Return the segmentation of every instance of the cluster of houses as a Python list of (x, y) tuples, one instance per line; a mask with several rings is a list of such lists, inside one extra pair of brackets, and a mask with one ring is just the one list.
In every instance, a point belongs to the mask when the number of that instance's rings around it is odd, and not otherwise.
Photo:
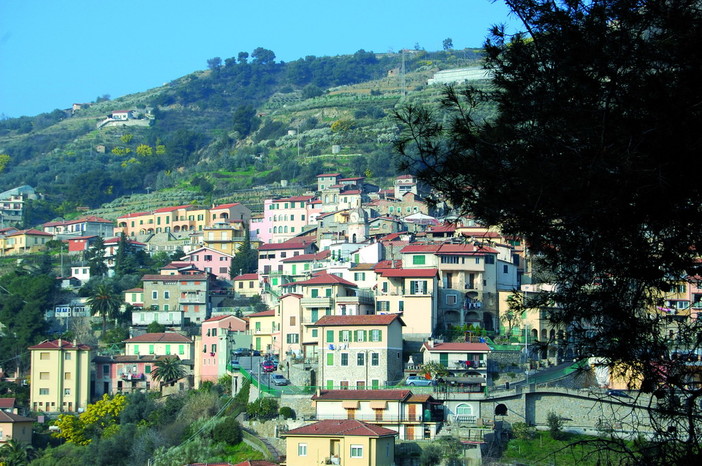
[[(114, 222), (96, 217), (46, 223), (41, 230), (0, 230), (0, 255), (38, 251), (49, 239), (64, 241), (69, 255), (80, 256), (102, 239), (108, 271), (113, 269), (121, 235), (127, 238), (129, 246), (150, 252), (183, 250), (183, 256), (152, 275), (143, 275), (141, 287), (124, 291), (124, 302), (132, 308), (132, 333), (120, 354), (98, 354), (96, 349), (74, 341), (52, 340), (31, 347), (31, 410), (39, 412), (81, 411), (97, 396), (141, 390), (183, 390), (234, 373), (231, 362), (238, 348), (278, 356), (281, 370), (296, 385), (318, 387), (311, 399), (318, 422), (288, 431), (288, 465), (313, 460), (328, 461), (346, 454), (349, 459), (376, 455), (377, 465), (394, 456), (394, 439), (434, 438), (446, 416), (476, 419), (474, 406), (459, 400), (448, 406), (410, 383), (409, 376), (422, 376), (422, 364), (433, 363), (444, 368), (448, 379), (467, 394), (485, 391), (498, 369), (493, 357), (510, 351), (483, 337), (488, 332), (505, 336), (505, 341), (546, 343), (532, 357), (556, 363), (571, 358), (565, 329), (554, 328), (540, 309), (527, 311), (516, 325), (507, 325), (502, 317), (509, 308), (508, 299), (517, 289), (526, 294), (542, 291), (530, 282), (530, 258), (523, 242), (464, 218), (446, 222), (445, 211), (430, 207), (421, 185), (411, 175), (399, 176), (389, 190), (370, 185), (361, 177), (345, 178), (337, 172), (318, 175), (316, 192), (305, 195), (265, 200), (262, 214), (235, 203), (203, 207), (184, 205), (124, 214)], [(702, 305), (702, 288), (690, 281), (673, 291), (660, 313), (681, 318), (695, 318)], [(173, 385), (163, 386), (151, 376), (155, 365), (164, 358), (180, 358), (189, 375)], [(258, 255), (257, 272), (232, 271), (232, 258), (248, 236)], [(46, 317), (65, 319), (90, 316), (90, 309), (80, 301), (56, 306)], [(232, 313), (231, 299), (259, 297), (267, 311)], [(78, 286), (91, 278), (87, 265), (72, 265), (70, 276), (61, 278), (65, 287)], [(154, 322), (167, 327), (164, 333), (147, 333), (146, 327)], [(515, 365), (523, 361), (522, 346), (514, 345)], [(447, 342), (442, 337), (458, 329), (461, 337)]]

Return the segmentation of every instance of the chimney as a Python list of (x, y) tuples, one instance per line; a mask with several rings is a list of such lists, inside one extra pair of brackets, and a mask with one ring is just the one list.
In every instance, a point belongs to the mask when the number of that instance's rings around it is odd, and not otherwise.
[(59, 336), (58, 343), (58, 348), (60, 349), (62, 346), (62, 340)]

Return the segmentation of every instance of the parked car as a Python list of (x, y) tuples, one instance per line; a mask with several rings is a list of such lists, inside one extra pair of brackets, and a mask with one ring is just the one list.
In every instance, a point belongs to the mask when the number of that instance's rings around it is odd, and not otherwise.
[(269, 362), (274, 365), (274, 370), (277, 370), (278, 368), (278, 361), (273, 359), (268, 358), (263, 361), (264, 362)]
[(279, 374), (272, 374), (271, 376), (271, 380), (273, 384), (278, 386), (283, 385), (288, 385), (289, 383), (288, 379), (287, 379), (283, 376)]
[(267, 360), (261, 363), (261, 367), (264, 371), (265, 372), (272, 372), (276, 370), (275, 366), (271, 361)]
[(607, 395), (615, 397), (624, 398), (633, 398), (625, 392), (621, 390), (614, 390), (612, 389), (607, 391)]
[(245, 348), (238, 348), (232, 351), (232, 355), (237, 357), (244, 356), (249, 356), (251, 355), (251, 351), (249, 349)]
[(434, 380), (430, 379), (426, 379), (425, 377), (419, 376), (408, 376), (405, 381), (405, 385), (414, 386), (429, 386), (434, 385)]
[(238, 370), (241, 368), (240, 363), (238, 360), (231, 360), (230, 363), (232, 370)]
[(253, 350), (251, 355), (254, 356), (261, 356), (261, 355), (260, 351), (256, 350)]

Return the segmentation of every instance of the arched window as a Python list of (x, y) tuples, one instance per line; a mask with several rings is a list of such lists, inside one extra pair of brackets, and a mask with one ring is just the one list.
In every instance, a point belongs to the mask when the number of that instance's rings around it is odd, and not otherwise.
[(288, 227), (286, 226), (284, 226), (284, 233), (287, 233), (288, 231)]
[(457, 405), (455, 413), (456, 413), (456, 416), (473, 416), (473, 409), (472, 405), (462, 403), (458, 405)]
[(273, 233), (276, 234), (277, 232), (277, 226), (274, 226), (273, 229)]

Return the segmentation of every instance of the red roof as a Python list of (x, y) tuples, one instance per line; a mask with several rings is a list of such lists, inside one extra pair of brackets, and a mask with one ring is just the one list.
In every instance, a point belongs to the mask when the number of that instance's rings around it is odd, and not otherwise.
[(141, 280), (158, 281), (204, 281), (208, 279), (208, 274), (195, 274), (191, 275), (179, 274), (173, 275), (144, 275)]
[(397, 400), (404, 400), (413, 394), (410, 390), (321, 390), (319, 393), (312, 396), (312, 400)]
[(439, 244), (410, 244), (404, 248), (399, 252), (404, 253), (433, 253), (437, 252), (441, 245)]
[(317, 175), (317, 178), (324, 177), (338, 177), (342, 175), (339, 173), (325, 173), (327, 174), (323, 174)]
[(269, 310), (263, 311), (255, 313), (249, 314), (245, 317), (262, 317), (275, 316), (275, 312), (274, 308)]
[(36, 345), (29, 347), (29, 349), (67, 349), (90, 350), (93, 348), (89, 346), (79, 343), (75, 344), (68, 340), (59, 339), (51, 341), (46, 340)]
[(427, 269), (424, 268), (420, 269), (387, 268), (375, 271), (379, 273), (384, 277), (407, 278), (431, 278), (437, 275), (438, 271), (435, 268)]
[(238, 203), (230, 203), (228, 204), (224, 204), (213, 207), (211, 210), (226, 209), (231, 208), (242, 204)]
[(397, 319), (403, 327), (405, 325), (399, 314), (380, 314), (376, 315), (324, 315), (313, 325), (318, 326), (385, 326), (389, 325)]
[(274, 199), (273, 198), (272, 203), (287, 202), (305, 202), (309, 201), (315, 197), (310, 195), (308, 196), (295, 196), (286, 198)]
[(246, 273), (248, 274), (243, 274), (238, 276), (233, 279), (234, 281), (241, 280), (258, 280), (258, 274), (256, 273)]
[(288, 431), (285, 436), (305, 435), (332, 436), (354, 436), (375, 437), (392, 436), (397, 435), (397, 432), (386, 428), (356, 420), (349, 419), (343, 420), (324, 420)]
[(8, 237), (24, 235), (43, 236), (48, 236), (53, 237), (53, 234), (41, 231), (34, 229), (28, 229), (24, 230), (21, 230), (11, 233), (7, 235)]
[(342, 278), (335, 275), (330, 274), (326, 272), (321, 272), (310, 279), (302, 281), (288, 283), (281, 286), (285, 287), (288, 286), (302, 285), (306, 286), (321, 285), (334, 285), (336, 284), (349, 286), (356, 287), (357, 285)]
[(155, 213), (159, 213), (170, 212), (181, 209), (186, 209), (194, 207), (191, 205), (180, 205), (182, 206), (178, 206), (166, 207), (160, 208), (153, 211)]
[(377, 272), (378, 271), (382, 269), (393, 268), (401, 268), (402, 261), (400, 260), (390, 261), (392, 260), (385, 260), (378, 262), (374, 268)]
[(15, 404), (15, 398), (0, 398), (0, 409), (5, 409), (14, 408)]
[(90, 216), (86, 217), (73, 220), (67, 220), (47, 222), (48, 223), (43, 224), (43, 228), (44, 227), (75, 224), (87, 222), (100, 223), (107, 223), (112, 224), (113, 222), (109, 220), (95, 216)]
[(154, 343), (163, 342), (167, 343), (169, 342), (180, 343), (192, 343), (192, 340), (182, 335), (175, 333), (148, 333), (138, 336), (123, 341), (126, 343), (136, 343), (145, 342)]
[(133, 288), (131, 289), (126, 290), (122, 293), (136, 293), (145, 291), (142, 289), (144, 288)]
[(220, 321), (228, 318), (232, 318), (232, 317), (239, 320), (242, 320), (237, 317), (233, 315), (221, 315), (219, 316), (215, 316), (205, 320), (203, 323), (206, 322), (211, 322)]
[(426, 350), (431, 352), (435, 351), (439, 352), (464, 352), (481, 351), (490, 352), (490, 347), (485, 343), (454, 342), (444, 343), (434, 343), (433, 348), (430, 347), (426, 341), (423, 346)]

